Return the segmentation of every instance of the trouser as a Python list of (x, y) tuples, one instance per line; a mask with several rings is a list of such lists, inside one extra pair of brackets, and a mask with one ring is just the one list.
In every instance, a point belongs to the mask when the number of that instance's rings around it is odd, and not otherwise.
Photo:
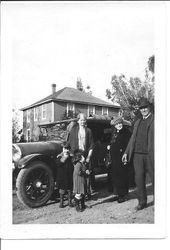
[(115, 184), (117, 191), (118, 196), (121, 196), (122, 197), (128, 194), (128, 189), (129, 191), (128, 184), (128, 166), (119, 166), (121, 167), (118, 173), (119, 174), (117, 178), (117, 180), (115, 180)]
[(148, 173), (151, 179), (152, 184), (153, 188), (153, 193), (154, 191), (154, 167), (152, 162), (148, 154), (143, 154), (135, 153), (133, 158), (135, 173), (135, 180), (137, 189), (138, 199), (140, 204), (146, 204), (147, 202), (147, 201), (146, 182), (146, 173)]
[(113, 186), (112, 177), (111, 166), (110, 166), (107, 171), (107, 178), (108, 190), (109, 192), (113, 192)]

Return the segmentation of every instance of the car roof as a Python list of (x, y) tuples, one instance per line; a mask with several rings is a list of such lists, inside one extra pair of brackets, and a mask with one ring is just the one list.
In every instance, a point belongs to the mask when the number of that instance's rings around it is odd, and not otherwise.
[[(112, 117), (101, 115), (94, 115), (90, 117), (87, 117), (87, 123), (89, 124), (98, 122), (96, 123), (100, 124), (98, 123), (103, 124), (108, 124), (108, 126), (113, 118), (114, 117)], [(76, 123), (78, 120), (78, 118), (70, 118), (72, 119), (67, 119), (54, 122), (50, 123), (43, 124), (39, 124), (40, 127), (54, 126), (58, 124), (64, 124), (62, 123), (68, 124), (72, 122)], [(124, 125), (131, 126), (131, 122), (124, 119), (123, 118), (124, 124)]]

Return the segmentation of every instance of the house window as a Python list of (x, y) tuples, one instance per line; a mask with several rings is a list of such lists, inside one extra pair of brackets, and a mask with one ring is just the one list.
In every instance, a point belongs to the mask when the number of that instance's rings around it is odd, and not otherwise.
[(69, 113), (74, 114), (75, 112), (75, 104), (71, 103), (67, 103), (67, 116), (71, 114)]
[(38, 119), (38, 108), (34, 108), (34, 121), (37, 121)]
[(108, 115), (108, 108), (106, 107), (102, 107), (102, 115)]
[(31, 122), (30, 121), (30, 110), (27, 110), (27, 123)]
[(42, 119), (46, 119), (46, 112), (47, 114), (46, 109), (46, 104), (42, 105)]
[(39, 139), (39, 141), (46, 141), (48, 134), (47, 129), (45, 128), (40, 128)]
[(30, 142), (31, 140), (31, 134), (30, 129), (27, 129), (27, 142)]
[(43, 136), (47, 136), (47, 132), (46, 128), (42, 128), (41, 131)]
[(95, 106), (88, 106), (88, 116), (93, 116), (95, 113)]

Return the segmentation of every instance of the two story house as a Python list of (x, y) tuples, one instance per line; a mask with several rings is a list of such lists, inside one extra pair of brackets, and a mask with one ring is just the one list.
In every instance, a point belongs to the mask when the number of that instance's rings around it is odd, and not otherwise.
[(40, 134), (40, 125), (46, 124), (47, 126), (57, 121), (63, 120), (71, 111), (72, 114), (85, 113), (87, 117), (95, 115), (101, 115), (109, 117), (117, 116), (121, 107), (114, 105), (110, 103), (102, 100), (89, 94), (74, 88), (68, 87), (63, 88), (56, 92), (56, 85), (52, 83), (52, 94), (37, 102), (29, 106), (22, 108), (23, 114), (23, 129), (24, 139), (27, 141), (38, 141)]

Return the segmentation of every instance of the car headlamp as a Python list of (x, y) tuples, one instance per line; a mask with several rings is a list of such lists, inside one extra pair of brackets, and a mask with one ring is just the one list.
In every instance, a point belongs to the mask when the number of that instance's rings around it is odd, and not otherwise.
[(21, 150), (19, 146), (15, 144), (13, 144), (12, 147), (12, 159), (14, 163), (19, 161), (20, 160), (22, 155)]

